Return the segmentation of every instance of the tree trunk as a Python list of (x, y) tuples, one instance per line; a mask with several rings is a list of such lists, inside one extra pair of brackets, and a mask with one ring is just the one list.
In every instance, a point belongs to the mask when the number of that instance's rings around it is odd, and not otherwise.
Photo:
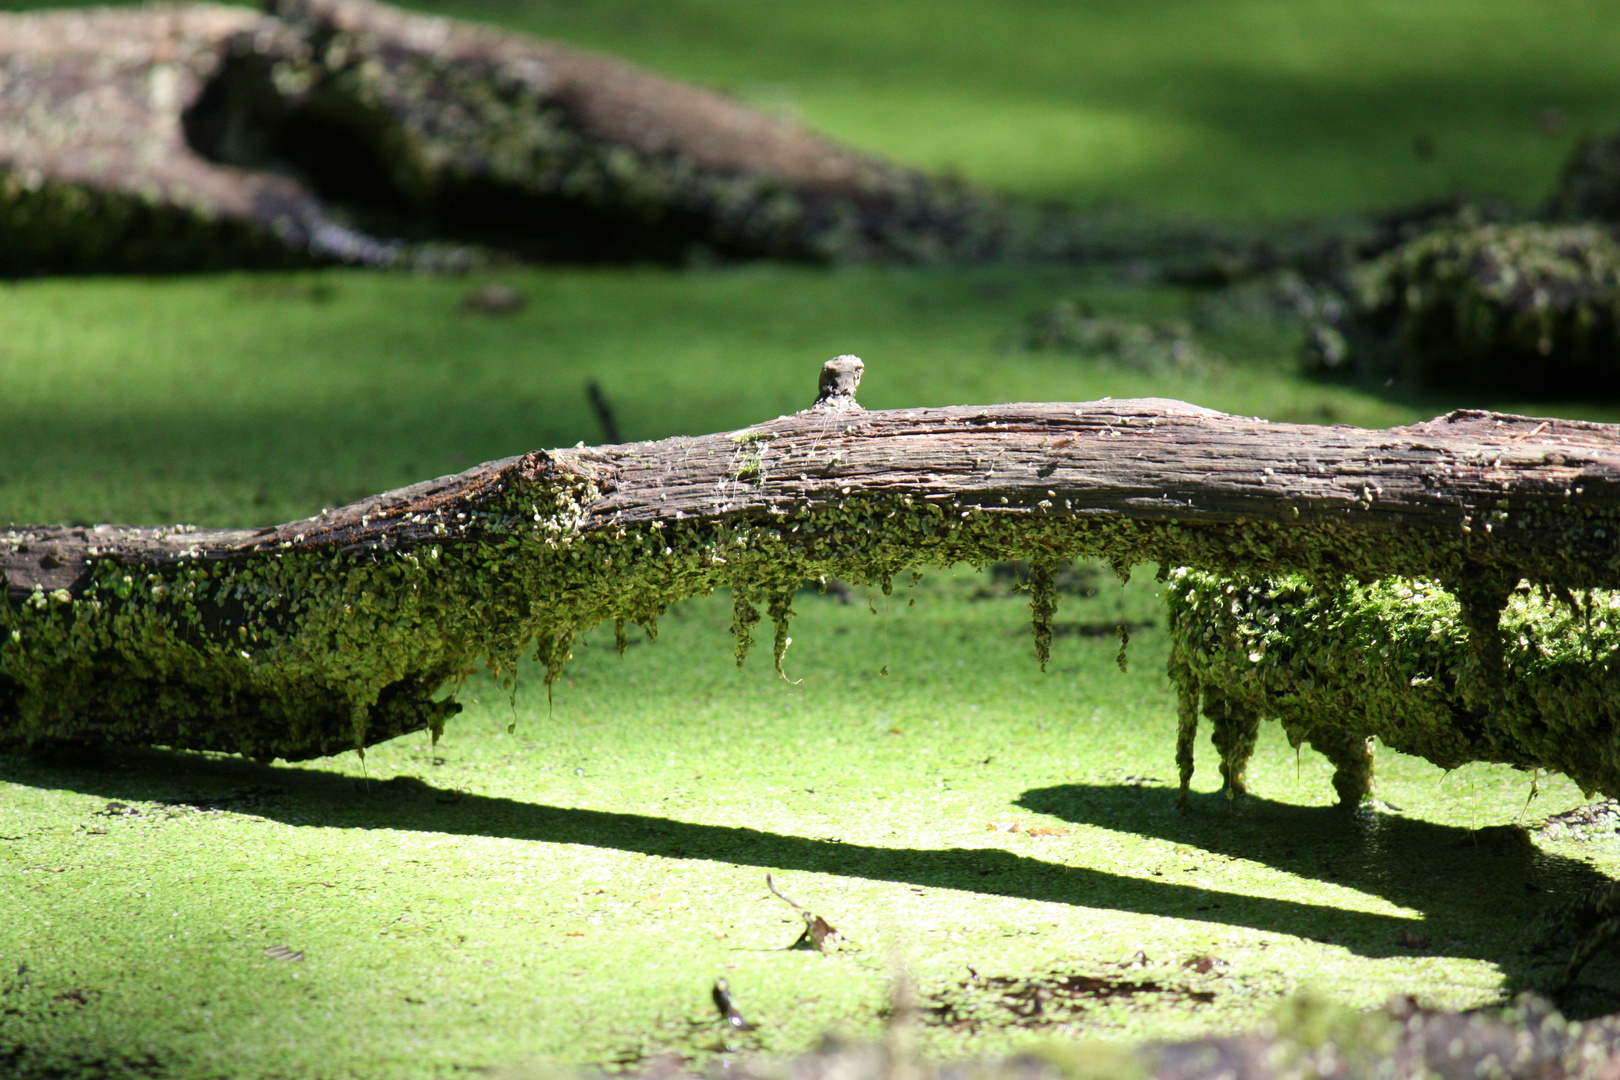
[(1522, 578), (1570, 588), (1620, 587), (1620, 427), (1466, 411), (1387, 431), (1269, 423), (1161, 399), (863, 412), (853, 399), (860, 361), (841, 357), (824, 372), (821, 398), (813, 408), (738, 431), (645, 443), (529, 453), (381, 495), (302, 521), (255, 531), (42, 527), (0, 533), (8, 600), (0, 611), (0, 731), (14, 740), (67, 737), (217, 749), (298, 761), (427, 728), (437, 732), (458, 706), (434, 695), (483, 663), (505, 674), (530, 647), (555, 678), (577, 633), (610, 619), (656, 631), (657, 618), (671, 602), (730, 585), (736, 599), (739, 662), (763, 602), (776, 625), (779, 663), (796, 586), (828, 576), (883, 585), (904, 568), (1030, 559), (1038, 656), (1050, 638), (1052, 566), (1071, 557), (1101, 557), (1122, 573), (1144, 560), (1250, 575), (1300, 571), (1318, 580), (1404, 575), (1440, 578), (1464, 599), (1486, 655), (1505, 591)]

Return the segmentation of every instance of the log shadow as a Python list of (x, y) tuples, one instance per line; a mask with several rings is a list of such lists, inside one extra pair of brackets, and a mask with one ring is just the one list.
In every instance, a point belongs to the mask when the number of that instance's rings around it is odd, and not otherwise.
[[(1583, 861), (1538, 849), (1525, 829), (1511, 823), (1468, 829), (1367, 809), (1349, 813), (1335, 806), (1297, 806), (1248, 794), (1229, 800), (1223, 793), (1193, 794), (1190, 813), (1178, 813), (1176, 788), (1071, 784), (1027, 790), (1015, 802), (1020, 807), (1075, 823), (1153, 836), (1219, 858), (1256, 862), (1288, 874), (1365, 893), (1422, 914), (1421, 923), (1410, 930), (1423, 944), (1408, 938), (1387, 954), (1469, 956), (1497, 963), (1512, 989), (1545, 989), (1554, 982), (1568, 954), (1537, 952), (1540, 917), (1549, 909), (1609, 880)], [(1620, 961), (1611, 955), (1595, 962), (1563, 1004), (1567, 1013), (1620, 1009)], [(1363, 955), (1382, 955), (1361, 947)]]
[[(1169, 789), (1071, 786), (1029, 791), (1019, 804), (1081, 822), (1197, 844), (1207, 852), (1258, 859), (1283, 869), (1373, 893), (1424, 913), (1422, 918), (1360, 911), (1276, 896), (1259, 896), (1054, 862), (1002, 849), (886, 847), (781, 834), (742, 826), (702, 824), (643, 814), (568, 807), (453, 791), (408, 775), (366, 784), (350, 776), (195, 753), (136, 749), (111, 751), (96, 765), (56, 766), (18, 757), (0, 757), (0, 780), (26, 786), (63, 788), (110, 801), (163, 803), (253, 814), (289, 825), (411, 831), (587, 846), (668, 858), (705, 860), (778, 871), (796, 870), (1264, 930), (1330, 943), (1369, 958), (1411, 955), (1402, 933), (1430, 938), (1429, 954), (1487, 960), (1515, 973), (1525, 968), (1522, 943), (1471, 925), (1487, 908), (1499, 932), (1501, 903), (1485, 886), (1504, 880), (1520, 892), (1526, 876), (1572, 883), (1596, 876), (1580, 863), (1550, 855), (1468, 858), (1469, 831), (1393, 818), (1373, 829), (1375, 843), (1359, 839), (1372, 827), (1306, 809), (1261, 803), (1257, 828), (1234, 828), (1230, 815), (1179, 816)], [(1451, 855), (1457, 870), (1436, 875), (1433, 863), (1411, 872), (1378, 854), (1397, 849)], [(1282, 835), (1266, 831), (1264, 814), (1290, 823)], [(1444, 889), (1418, 880), (1424, 873), (1442, 878)], [(1508, 901), (1528, 908), (1516, 893)]]

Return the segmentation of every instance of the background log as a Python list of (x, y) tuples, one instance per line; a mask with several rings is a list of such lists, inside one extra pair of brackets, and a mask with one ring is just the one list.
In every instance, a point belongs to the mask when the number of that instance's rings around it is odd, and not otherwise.
[(0, 14), (0, 276), (49, 272), (162, 271), (339, 263), (450, 269), (480, 258), (480, 245), (527, 259), (678, 262), (698, 254), (761, 256), (820, 262), (973, 260), (1004, 251), (1022, 217), (988, 194), (862, 153), (716, 91), (658, 75), (617, 58), (472, 23), (418, 14), (370, 0), (267, 0), (265, 13), (208, 3)]
[[(828, 576), (882, 585), (903, 569), (1019, 558), (1033, 561), (1036, 592), (1057, 560), (1103, 558), (1122, 573), (1144, 560), (1260, 576), (1294, 570), (1321, 581), (1399, 575), (1438, 577), (1470, 606), (1481, 637), (1488, 639), (1507, 588), (1521, 579), (1575, 588), (1620, 586), (1620, 428), (1468, 411), (1389, 431), (1269, 423), (1160, 399), (865, 412), (854, 403), (850, 357), (844, 367), (816, 407), (738, 431), (693, 438), (523, 454), (267, 530), (17, 527), (0, 535), (7, 601), (0, 617), (0, 730), (19, 740), (66, 736), (236, 750), (261, 758), (318, 756), (424, 728), (437, 730), (457, 706), (434, 695), (482, 662), (505, 674), (530, 647), (555, 678), (577, 633), (612, 618), (654, 630), (667, 604), (726, 585), (735, 590), (740, 657), (762, 602), (777, 625), (778, 662), (798, 585)], [(1035, 597), (1037, 645), (1049, 629), (1052, 597)]]

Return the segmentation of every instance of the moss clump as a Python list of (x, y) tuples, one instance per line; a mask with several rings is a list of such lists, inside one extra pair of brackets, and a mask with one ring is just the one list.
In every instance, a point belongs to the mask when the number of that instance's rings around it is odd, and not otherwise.
[(1560, 176), (1551, 201), (1551, 212), (1567, 218), (1620, 220), (1620, 131), (1605, 137), (1591, 136), (1584, 139), (1575, 147)]
[(1434, 581), (1389, 578), (1362, 585), (1351, 580), (1315, 587), (1301, 577), (1246, 581), (1182, 568), (1169, 575), (1170, 673), (1181, 695), (1181, 736), (1177, 752), (1184, 794), (1192, 772), (1192, 741), (1199, 709), (1211, 720), (1228, 789), (1243, 791), (1243, 771), (1259, 719), (1277, 718), (1295, 747), (1308, 741), (1337, 765), (1334, 782), (1343, 803), (1355, 804), (1369, 792), (1371, 777), (1370, 737), (1449, 769), (1477, 760), (1564, 773), (1587, 792), (1620, 793), (1620, 593), (1599, 590), (1556, 596), (1522, 585), (1510, 592), (1500, 623), (1501, 669), (1488, 675), (1459, 600)]
[(1198, 343), (1191, 327), (1182, 321), (1144, 321), (1098, 315), (1085, 306), (1065, 300), (1028, 316), (1020, 342), (1025, 349), (1069, 352), (1149, 375), (1203, 375), (1221, 363)]
[(1472, 388), (1532, 394), (1569, 393), (1613, 395), (1620, 391), (1620, 244), (1601, 226), (1526, 224), (1447, 229), (1429, 233), (1360, 268), (1355, 279), (1357, 321), (1389, 341), (1394, 350), (1393, 367), (1418, 384), (1443, 388)]
[(288, 268), (315, 265), (323, 259), (245, 221), (210, 214), (154, 192), (138, 193), (62, 181), (0, 168), (0, 278), (42, 273), (211, 271), (233, 268)]

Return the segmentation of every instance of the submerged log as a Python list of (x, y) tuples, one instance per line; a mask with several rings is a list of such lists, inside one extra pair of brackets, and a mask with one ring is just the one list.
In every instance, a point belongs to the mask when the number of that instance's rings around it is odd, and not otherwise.
[(1166, 399), (865, 411), (854, 401), (859, 359), (830, 361), (816, 406), (735, 432), (643, 443), (526, 453), (266, 530), (17, 527), (0, 534), (6, 600), (0, 610), (0, 731), (15, 741), (65, 737), (214, 749), (293, 760), (337, 752), (424, 728), (437, 732), (459, 706), (439, 695), (482, 663), (505, 674), (531, 649), (555, 679), (577, 634), (610, 619), (653, 631), (668, 604), (724, 586), (733, 589), (740, 659), (763, 602), (774, 623), (779, 664), (797, 586), (828, 576), (884, 586), (903, 569), (1029, 558), (1038, 656), (1050, 641), (1052, 567), (1071, 557), (1103, 558), (1122, 573), (1141, 561), (1263, 576), (1295, 571), (1320, 582), (1402, 575), (1441, 578), (1460, 595), (1487, 656), (1499, 609), (1520, 579), (1573, 588), (1620, 586), (1620, 428), (1465, 411), (1385, 432), (1242, 419)]

